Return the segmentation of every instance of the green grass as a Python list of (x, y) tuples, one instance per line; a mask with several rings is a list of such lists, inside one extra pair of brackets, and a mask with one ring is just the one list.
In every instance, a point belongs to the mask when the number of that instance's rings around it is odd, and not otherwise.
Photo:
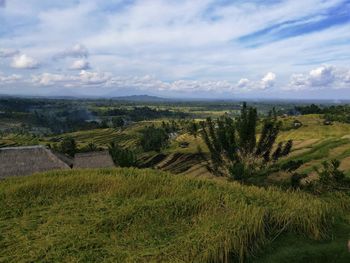
[(328, 262), (326, 263), (347, 263), (350, 259), (350, 254), (347, 248), (347, 241), (350, 237), (350, 228), (349, 223), (339, 223), (334, 228), (335, 235), (333, 239), (321, 242), (306, 239), (301, 236), (297, 236), (291, 233), (284, 235), (279, 238), (261, 254), (257, 255), (255, 259), (251, 260), (252, 263), (265, 263), (278, 262), (299, 263), (303, 262), (312, 263)]
[(107, 169), (105, 170), (86, 170), (51, 172), (28, 177), (8, 179), (0, 182), (0, 262), (228, 262), (251, 258), (267, 249), (275, 237), (290, 233), (318, 245), (325, 241), (316, 241), (329, 237), (332, 222), (340, 216), (349, 199), (338, 197), (336, 203), (300, 192), (288, 192), (272, 188), (266, 189), (238, 184), (216, 179), (205, 179), (175, 176), (151, 170), (119, 169)]
[(282, 132), (278, 139), (283, 140), (281, 141), (290, 139), (297, 140), (319, 139), (336, 138), (340, 138), (344, 136), (350, 135), (350, 125), (345, 123), (340, 123), (336, 122), (332, 125), (328, 126), (322, 124), (324, 120), (321, 115), (313, 114), (305, 115), (293, 117), (289, 117), (282, 120), (285, 126), (290, 126), (292, 121), (296, 119), (302, 122), (303, 126), (297, 129), (293, 129), (286, 131)]
[(40, 140), (39, 138), (31, 135), (25, 134), (9, 134), (0, 138), (0, 147), (9, 147), (22, 146), (35, 145), (39, 144)]

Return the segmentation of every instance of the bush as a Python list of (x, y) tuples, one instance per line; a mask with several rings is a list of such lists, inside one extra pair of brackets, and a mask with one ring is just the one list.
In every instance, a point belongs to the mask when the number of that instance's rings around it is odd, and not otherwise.
[(334, 159), (330, 161), (324, 161), (322, 164), (322, 170), (320, 170), (316, 168), (315, 170), (319, 177), (319, 179), (315, 185), (315, 188), (317, 192), (323, 192), (328, 191), (341, 190), (345, 189), (350, 190), (346, 187), (350, 185), (349, 184), (348, 180), (346, 180), (345, 176), (344, 171), (340, 170), (339, 168), (340, 164), (339, 160)]
[(116, 144), (117, 143), (112, 142), (109, 146), (109, 152), (112, 158), (114, 163), (118, 166), (123, 167), (128, 167), (137, 166), (137, 160), (136, 155), (132, 151), (125, 149), (124, 149)]
[(112, 123), (114, 128), (121, 128), (123, 127), (125, 123), (123, 118), (121, 117), (113, 117), (112, 119)]
[(77, 147), (75, 139), (71, 137), (65, 137), (62, 141), (59, 148), (59, 151), (71, 157), (75, 157), (74, 156), (77, 151)]
[(245, 181), (250, 176), (261, 174), (261, 171), (266, 169), (271, 163), (275, 163), (282, 157), (286, 156), (290, 153), (292, 146), (292, 140), (285, 143), (278, 143), (277, 147), (274, 147), (276, 140), (280, 130), (281, 123), (277, 121), (275, 112), (272, 112), (269, 117), (264, 120), (261, 134), (259, 140), (257, 140), (257, 134), (258, 118), (256, 108), (248, 107), (244, 102), (240, 117), (236, 121), (226, 116), (220, 118), (215, 122), (208, 118), (205, 123), (201, 123), (202, 127), (202, 135), (210, 153), (211, 165), (210, 171), (212, 171), (218, 175), (230, 175), (233, 179)]
[(142, 135), (140, 143), (144, 151), (155, 151), (159, 152), (161, 149), (165, 148), (168, 144), (169, 137), (165, 129), (161, 128), (157, 128), (154, 126), (151, 126), (147, 127), (141, 131)]

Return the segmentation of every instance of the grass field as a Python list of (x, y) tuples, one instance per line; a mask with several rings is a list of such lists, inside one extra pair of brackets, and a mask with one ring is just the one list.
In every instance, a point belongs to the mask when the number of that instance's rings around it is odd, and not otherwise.
[[(344, 214), (349, 213), (349, 198), (344, 196), (335, 196), (331, 199), (316, 197), (300, 192), (291, 192), (247, 186), (216, 179), (198, 179), (182, 176), (172, 176), (168, 174), (150, 170), (119, 169), (89, 170), (54, 172), (26, 177), (8, 179), (0, 182), (0, 262), (213, 262), (254, 261), (258, 255), (262, 259), (266, 256), (264, 249), (278, 245), (275, 240), (281, 240), (283, 246), (276, 248), (276, 260), (268, 261), (274, 256), (274, 252), (268, 254), (267, 262), (282, 262), (277, 260), (281, 254), (287, 253), (293, 262), (310, 262), (312, 253), (320, 249), (326, 249), (328, 257), (337, 252), (338, 262), (346, 262), (349, 255), (345, 247), (348, 236), (330, 236), (333, 222), (344, 222)], [(286, 240), (307, 242), (308, 252), (297, 244), (293, 248)], [(342, 233), (349, 230), (348, 222), (341, 226)]]

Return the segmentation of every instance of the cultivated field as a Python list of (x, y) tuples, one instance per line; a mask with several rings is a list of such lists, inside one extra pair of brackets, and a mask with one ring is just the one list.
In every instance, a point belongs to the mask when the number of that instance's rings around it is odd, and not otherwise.
[[(341, 223), (349, 213), (349, 198), (344, 195), (320, 198), (301, 192), (288, 192), (271, 188), (267, 189), (230, 183), (217, 179), (196, 179), (189, 177), (177, 176), (150, 170), (118, 169), (53, 172), (23, 178), (9, 179), (0, 182), (0, 232), (1, 262), (190, 262), (226, 262), (247, 260), (253, 261), (257, 255), (262, 261), (265, 257), (280, 259), (281, 255), (293, 262), (308, 262), (321, 257), (331, 259), (335, 253), (338, 257), (339, 262), (345, 262), (349, 254), (345, 248), (347, 237), (343, 235), (331, 238), (329, 230), (335, 228), (344, 233), (350, 229)], [(264, 250), (267, 245), (286, 242), (286, 239), (307, 243), (309, 250), (288, 244), (274, 248), (275, 252), (265, 255)], [(322, 249), (323, 253), (313, 257), (316, 252)]]

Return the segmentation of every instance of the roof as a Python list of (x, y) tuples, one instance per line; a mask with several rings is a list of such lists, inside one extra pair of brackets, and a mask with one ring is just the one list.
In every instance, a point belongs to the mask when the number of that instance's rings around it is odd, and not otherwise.
[(73, 168), (106, 168), (115, 167), (114, 163), (108, 151), (98, 151), (100, 152), (96, 152), (80, 153), (76, 154), (75, 157), (74, 161)]
[(34, 173), (60, 169), (69, 169), (69, 166), (54, 155), (50, 150), (43, 146), (26, 146), (22, 147), (10, 147), (0, 148), (0, 178), (11, 176), (16, 176), (29, 175)]

